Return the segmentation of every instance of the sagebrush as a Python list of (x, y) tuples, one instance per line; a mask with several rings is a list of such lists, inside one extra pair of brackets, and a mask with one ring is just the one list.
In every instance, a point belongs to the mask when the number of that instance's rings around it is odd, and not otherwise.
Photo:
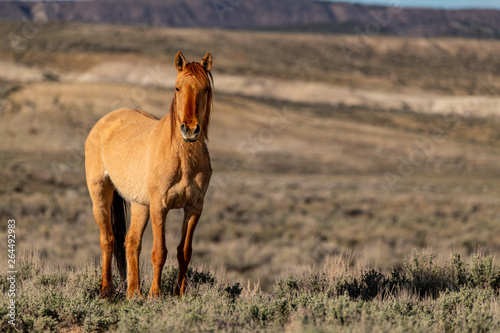
[[(187, 296), (179, 298), (172, 295), (177, 272), (175, 266), (166, 266), (162, 280), (165, 293), (158, 302), (139, 299), (128, 301), (123, 293), (118, 292), (110, 302), (99, 298), (99, 267), (90, 264), (78, 270), (70, 270), (64, 267), (51, 267), (36, 254), (23, 255), (19, 260), (17, 290), (17, 330), (25, 332), (59, 331), (69, 329), (73, 331), (160, 332), (186, 331), (261, 332), (290, 331), (294, 332), (355, 331), (386, 331), (390, 330), (424, 332), (429, 330), (481, 332), (500, 329), (499, 294), (500, 270), (491, 256), (475, 255), (470, 262), (463, 261), (459, 254), (453, 253), (448, 260), (438, 262), (435, 256), (429, 253), (418, 253), (412, 255), (401, 267), (390, 272), (351, 267), (347, 257), (328, 261), (320, 267), (311, 269), (308, 273), (290, 274), (277, 278), (272, 291), (264, 292), (256, 285), (243, 286), (238, 282), (229, 281), (223, 272), (214, 273), (206, 269), (194, 268), (189, 271), (189, 287)], [(6, 308), (8, 303), (6, 274), (1, 276), (0, 287), (4, 292), (0, 302), (1, 330), (7, 332), (17, 331), (8, 323)], [(145, 292), (150, 288), (147, 281), (142, 286)]]

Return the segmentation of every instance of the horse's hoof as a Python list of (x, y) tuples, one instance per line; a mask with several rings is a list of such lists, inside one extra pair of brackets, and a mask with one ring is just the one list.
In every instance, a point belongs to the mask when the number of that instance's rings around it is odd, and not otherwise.
[(184, 292), (180, 287), (176, 286), (174, 290), (174, 295), (178, 297), (182, 297), (184, 293)]
[(127, 292), (127, 298), (128, 300), (137, 299), (144, 299), (140, 291), (134, 290), (135, 291), (131, 291)]
[(101, 288), (100, 292), (100, 296), (102, 299), (106, 299), (108, 300), (112, 298), (114, 292), (112, 288)]
[(149, 300), (158, 300), (160, 295), (160, 294), (159, 290), (150, 290), (148, 297)]
[(159, 295), (153, 294), (149, 294), (148, 296), (148, 300), (156, 301), (159, 300)]

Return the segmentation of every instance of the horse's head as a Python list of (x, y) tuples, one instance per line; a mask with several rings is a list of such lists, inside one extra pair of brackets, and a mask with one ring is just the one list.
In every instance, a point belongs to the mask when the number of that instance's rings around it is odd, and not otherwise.
[(176, 81), (174, 103), (172, 104), (173, 120), (173, 126), (172, 131), (180, 130), (183, 139), (187, 142), (195, 142), (201, 134), (206, 139), (212, 101), (212, 76), (210, 72), (212, 64), (212, 58), (209, 52), (202, 59), (200, 63), (194, 62), (188, 63), (180, 51), (175, 58), (175, 66), (178, 72)]

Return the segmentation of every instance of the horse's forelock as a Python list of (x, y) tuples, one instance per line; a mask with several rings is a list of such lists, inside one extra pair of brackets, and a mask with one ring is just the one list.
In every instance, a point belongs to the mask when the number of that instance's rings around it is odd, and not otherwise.
[(196, 62), (192, 62), (187, 64), (182, 72), (182, 76), (184, 76), (191, 75), (198, 83), (212, 87), (212, 76), (210, 72), (209, 71), (207, 72), (201, 64)]

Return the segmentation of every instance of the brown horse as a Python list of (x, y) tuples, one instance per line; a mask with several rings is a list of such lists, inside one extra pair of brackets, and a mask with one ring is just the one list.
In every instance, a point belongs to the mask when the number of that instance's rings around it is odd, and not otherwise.
[[(182, 53), (178, 52), (175, 58), (175, 66), (177, 70), (176, 91), (168, 114), (161, 119), (143, 111), (131, 109), (122, 109), (111, 112), (99, 120), (89, 134), (85, 147), (86, 180), (93, 204), (93, 212), (100, 229), (100, 244), (102, 252), (102, 264), (101, 297), (110, 298), (113, 292), (111, 268), (113, 250), (122, 280), (128, 282), (127, 297), (141, 296), (139, 270), (139, 258), (143, 233), (151, 216), (153, 239), (152, 262), (154, 267), (152, 284), (148, 298), (158, 298), (161, 291), (161, 275), (167, 254), (164, 231), (166, 215), (170, 209), (184, 209), (184, 219), (182, 227), (182, 237), (177, 248), (177, 257), (179, 265), (178, 281), (174, 292), (181, 296), (186, 290), (186, 274), (191, 257), (193, 234), (203, 208), (204, 199), (212, 172), (208, 150), (206, 145), (207, 133), (212, 105), (212, 58), (209, 52), (199, 62), (187, 63)], [(124, 201), (130, 202), (130, 230), (126, 232)]]

